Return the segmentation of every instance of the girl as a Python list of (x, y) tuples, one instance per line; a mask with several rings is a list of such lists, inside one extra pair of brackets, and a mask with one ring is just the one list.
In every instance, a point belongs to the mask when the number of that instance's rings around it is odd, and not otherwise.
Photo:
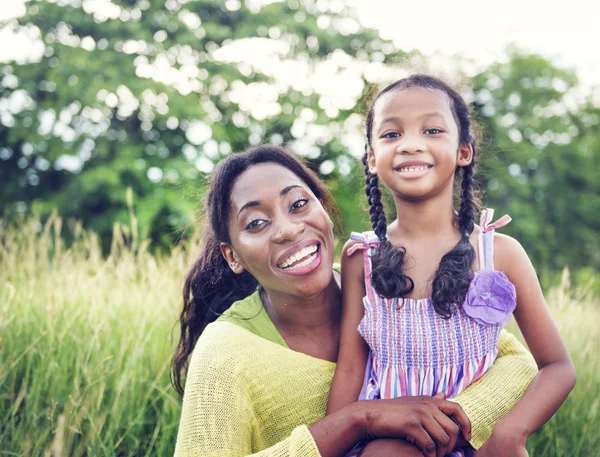
[[(490, 439), (478, 452), (477, 456), (526, 456), (526, 439), (551, 417), (565, 399), (575, 384), (574, 367), (546, 304), (535, 272), (526, 253), (517, 241), (493, 231), (511, 221), (507, 215), (492, 223), (493, 210), (483, 210), (479, 228), (473, 222), (478, 208), (472, 190), (476, 151), (467, 104), (455, 91), (438, 79), (424, 75), (416, 75), (392, 83), (380, 92), (368, 112), (366, 123), (367, 146), (363, 159), (373, 232), (354, 234), (343, 249), (342, 274), (343, 309), (339, 358), (328, 403), (328, 414), (357, 399), (384, 399), (404, 396), (445, 394), (454, 397), (486, 372), (497, 357), (498, 335), (513, 313), (540, 370), (523, 397), (495, 427)], [(391, 190), (398, 218), (388, 226), (378, 185), (380, 179)], [(460, 206), (457, 214), (453, 207), (455, 178), (461, 171)], [(436, 449), (439, 456), (452, 452), (457, 444), (449, 442), (447, 447)], [(463, 452), (451, 455), (473, 455), (473, 449), (466, 445)]]

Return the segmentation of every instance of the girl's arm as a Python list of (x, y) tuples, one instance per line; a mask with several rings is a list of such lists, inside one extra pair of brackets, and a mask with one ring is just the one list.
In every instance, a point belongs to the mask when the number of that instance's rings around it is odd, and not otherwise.
[(517, 241), (505, 235), (495, 235), (496, 269), (504, 272), (515, 286), (517, 294), (517, 304), (514, 315), (527, 344), (537, 363), (539, 371), (521, 399), (495, 427), (492, 436), (494, 441), (503, 442), (507, 438), (524, 447), (528, 437), (553, 416), (574, 386), (576, 376), (574, 367), (560, 334), (546, 303), (534, 269), (525, 251)]
[(350, 240), (346, 243), (342, 252), (341, 270), (342, 284), (342, 317), (340, 329), (340, 346), (336, 368), (331, 387), (327, 411), (328, 415), (357, 400), (363, 383), (369, 348), (357, 329), (364, 314), (363, 299), (365, 295), (364, 276), (363, 251), (359, 251), (348, 257), (347, 251), (358, 242)]

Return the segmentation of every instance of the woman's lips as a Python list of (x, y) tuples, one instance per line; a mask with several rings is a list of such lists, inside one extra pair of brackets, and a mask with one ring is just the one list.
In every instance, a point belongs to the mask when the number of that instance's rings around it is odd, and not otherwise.
[(278, 267), (287, 274), (295, 276), (302, 276), (313, 272), (319, 267), (322, 261), (322, 254), (319, 244), (314, 244), (301, 249), (284, 260)]

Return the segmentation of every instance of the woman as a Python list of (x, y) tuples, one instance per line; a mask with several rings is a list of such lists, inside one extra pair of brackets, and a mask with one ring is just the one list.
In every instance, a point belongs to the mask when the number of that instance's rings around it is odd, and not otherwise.
[[(318, 178), (290, 154), (274, 146), (263, 146), (231, 156), (219, 163), (212, 176), (207, 199), (207, 215), (202, 252), (188, 276), (184, 288), (184, 306), (181, 317), (182, 334), (174, 359), (174, 386), (182, 393), (182, 375), (187, 376), (176, 456), (341, 456), (362, 439), (372, 440), (362, 455), (393, 455), (395, 440), (402, 439), (415, 443), (415, 455), (442, 457), (463, 437), (477, 448), (489, 438), (494, 424), (505, 414), (522, 394), (536, 370), (529, 355), (512, 337), (505, 334), (500, 343), (500, 355), (495, 365), (483, 379), (450, 402), (440, 398), (419, 397), (355, 402), (324, 418), (328, 395), (338, 353), (341, 301), (339, 286), (332, 269), (334, 249), (333, 223), (330, 216), (337, 213), (333, 200)], [(489, 384), (506, 383), (502, 395), (487, 396)], [(492, 435), (490, 439), (502, 441), (502, 437)]]

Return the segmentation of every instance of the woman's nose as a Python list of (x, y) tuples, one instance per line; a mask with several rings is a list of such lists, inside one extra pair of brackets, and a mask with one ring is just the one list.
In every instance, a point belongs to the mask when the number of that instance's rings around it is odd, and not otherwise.
[(282, 243), (288, 241), (295, 241), (304, 231), (305, 226), (304, 221), (300, 220), (294, 220), (290, 218), (285, 218), (278, 223), (275, 227), (275, 230), (273, 236), (273, 241), (277, 243)]

